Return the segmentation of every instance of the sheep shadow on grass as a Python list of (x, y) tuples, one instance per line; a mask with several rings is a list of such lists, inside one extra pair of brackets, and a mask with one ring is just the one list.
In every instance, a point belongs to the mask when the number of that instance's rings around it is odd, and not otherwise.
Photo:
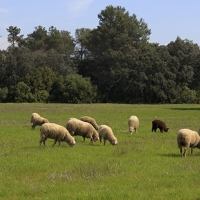
[[(171, 153), (167, 154), (158, 154), (159, 156), (166, 157), (175, 157), (173, 158), (180, 157), (181, 159), (181, 155), (178, 153), (174, 154), (176, 153)], [(189, 152), (186, 157), (193, 157), (200, 156), (200, 153), (195, 153), (197, 154), (191, 155)], [(200, 199), (199, 198), (199, 200), (200, 200)]]
[(184, 110), (182, 111), (187, 110), (192, 110), (190, 111), (195, 110), (200, 110), (200, 108), (170, 108), (168, 109), (175, 110)]
[(170, 157), (174, 158), (181, 157), (180, 154), (176, 153), (170, 153), (168, 154), (158, 154), (159, 156), (166, 157)]

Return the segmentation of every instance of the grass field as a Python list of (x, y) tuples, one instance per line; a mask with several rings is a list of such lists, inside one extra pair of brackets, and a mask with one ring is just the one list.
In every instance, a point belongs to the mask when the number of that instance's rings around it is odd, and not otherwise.
[[(200, 194), (199, 186), (200, 180), (200, 149), (195, 149), (192, 157), (189, 150), (186, 158), (181, 158), (177, 145), (176, 138), (177, 133), (180, 128), (189, 128), (197, 131), (200, 124), (200, 105), (192, 105), (188, 104), (180, 105), (138, 105), (116, 104), (6, 104), (0, 104), (0, 199), (21, 199), (19, 200), (28, 199), (54, 199), (62, 200), (66, 199), (87, 200), (103, 200), (140, 199), (145, 200), (149, 199), (168, 200), (175, 199), (200, 200)], [(76, 137), (77, 144), (72, 148), (65, 143), (51, 147), (54, 141), (49, 138), (46, 142), (46, 147), (39, 147), (39, 126), (32, 130), (30, 124), (31, 112), (37, 112), (42, 116), (48, 118), (50, 122), (54, 122), (65, 126), (68, 118), (73, 117), (79, 118), (85, 115), (94, 117), (99, 125), (106, 124), (112, 128), (115, 135), (118, 139), (119, 145), (113, 146), (108, 143), (108, 141), (104, 147), (98, 140), (93, 146), (88, 138), (84, 143), (81, 137)], [(139, 133), (131, 135), (127, 133), (127, 120), (132, 115), (137, 115), (140, 121)], [(158, 129), (156, 133), (151, 133), (151, 121), (156, 118), (165, 121), (168, 127), (170, 128), (168, 133), (160, 133)]]

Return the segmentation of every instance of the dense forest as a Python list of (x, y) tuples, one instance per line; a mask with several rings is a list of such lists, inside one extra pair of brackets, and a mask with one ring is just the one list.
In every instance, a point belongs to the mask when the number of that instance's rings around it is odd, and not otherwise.
[(67, 30), (58, 30), (53, 25), (47, 30), (41, 26), (35, 27), (34, 31), (26, 36), (20, 34), (21, 30), (19, 27), (11, 26), (7, 28), (9, 47), (5, 50), (0, 50), (0, 102), (48, 102), (71, 103), (94, 103), (98, 102), (125, 103), (200, 103), (200, 49), (198, 45), (186, 39), (182, 40), (179, 36), (173, 41), (166, 45), (161, 45), (149, 42), (151, 30), (143, 19), (138, 19), (135, 14), (130, 15), (128, 11), (122, 7), (108, 6), (98, 14), (99, 23), (97, 27), (93, 29), (83, 28), (77, 29), (73, 38)]

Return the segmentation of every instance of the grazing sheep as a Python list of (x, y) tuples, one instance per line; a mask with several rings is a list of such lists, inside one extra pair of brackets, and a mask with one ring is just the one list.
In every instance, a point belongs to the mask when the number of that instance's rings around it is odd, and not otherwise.
[[(186, 153), (188, 148), (190, 147), (191, 149), (191, 155), (193, 155), (193, 150), (195, 147), (200, 148), (200, 138), (199, 134), (195, 131), (193, 131), (189, 129), (181, 129), (178, 131), (177, 138), (177, 143), (180, 150), (181, 155), (182, 157), (186, 157)], [(182, 147), (184, 147), (184, 152), (182, 152)]]
[(109, 126), (105, 125), (100, 125), (99, 128), (98, 133), (99, 131), (100, 144), (103, 137), (104, 141), (104, 146), (106, 142), (107, 139), (110, 143), (110, 144), (114, 145), (118, 144), (117, 138), (115, 137), (112, 130)]
[(53, 146), (52, 144), (52, 148), (56, 143), (58, 141), (60, 146), (60, 142), (67, 142), (68, 145), (73, 146), (76, 144), (74, 137), (71, 136), (68, 131), (65, 127), (54, 123), (46, 123), (42, 125), (40, 129), (40, 134), (41, 138), (39, 144), (40, 142), (40, 147), (41, 145), (42, 141), (45, 147), (45, 142), (47, 139), (48, 138), (54, 139), (55, 140)]
[(41, 117), (38, 113), (32, 113), (31, 117), (31, 121), (32, 125), (31, 125), (34, 130), (36, 126), (40, 126), (45, 123), (49, 123), (49, 121), (45, 118)]
[(160, 132), (163, 132), (163, 130), (166, 132), (168, 132), (169, 128), (167, 128), (165, 122), (164, 122), (160, 120), (156, 120), (152, 121), (152, 133), (154, 131), (155, 133), (158, 127), (160, 130)]
[(134, 132), (137, 133), (138, 132), (139, 124), (139, 120), (137, 116), (132, 116), (128, 119), (128, 123), (129, 133), (133, 134), (132, 133)]
[(94, 118), (88, 116), (84, 116), (79, 119), (82, 121), (90, 123), (98, 132), (98, 127), (99, 127), (96, 122)]
[(70, 118), (67, 123), (66, 126), (67, 129), (72, 136), (77, 135), (82, 136), (85, 142), (85, 138), (91, 138), (92, 143), (93, 142), (95, 142), (99, 139), (99, 135), (95, 128), (89, 123), (88, 122), (84, 122), (78, 119), (74, 118)]

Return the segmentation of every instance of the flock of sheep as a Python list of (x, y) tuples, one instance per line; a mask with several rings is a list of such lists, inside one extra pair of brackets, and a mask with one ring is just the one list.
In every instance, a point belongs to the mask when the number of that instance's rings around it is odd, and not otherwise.
[[(180, 153), (182, 157), (186, 157), (186, 153), (189, 147), (190, 149), (191, 147), (191, 155), (193, 155), (193, 152), (194, 148), (200, 148), (200, 138), (199, 134), (195, 131), (188, 129), (181, 129), (178, 131), (177, 138), (177, 142)], [(156, 132), (157, 129), (160, 129), (160, 132), (164, 132), (162, 131), (168, 132), (169, 128), (167, 127), (166, 126), (165, 122), (164, 122), (160, 120), (153, 120), (152, 123), (152, 132)], [(139, 121), (137, 117), (138, 116), (131, 116), (128, 121), (129, 131), (132, 135), (132, 132), (137, 132), (137, 130), (139, 126)], [(200, 133), (200, 127), (198, 132)], [(183, 152), (183, 148), (184, 146), (184, 150)]]
[[(85, 142), (85, 138), (90, 138), (92, 143), (96, 142), (96, 141), (100, 140), (100, 144), (103, 138), (104, 142), (104, 146), (107, 139), (111, 145), (117, 145), (118, 141), (110, 127), (106, 125), (102, 125), (98, 126), (96, 122), (92, 117), (86, 116), (79, 118), (81, 119), (74, 118), (70, 118), (67, 122), (66, 127), (54, 123), (50, 123), (47, 119), (42, 117), (37, 113), (32, 113), (31, 118), (31, 122), (33, 130), (37, 126), (41, 126), (40, 131), (40, 147), (42, 143), (45, 145), (45, 141), (49, 138), (54, 140), (53, 147), (57, 143), (66, 142), (70, 146), (74, 146), (76, 143), (74, 136), (78, 135), (83, 137)], [(200, 148), (200, 137), (198, 133), (189, 129), (179, 129), (177, 136), (177, 143), (180, 150), (181, 157), (186, 157), (187, 148), (191, 148), (191, 155), (193, 155), (193, 148)], [(131, 116), (128, 120), (128, 126), (129, 130), (128, 130), (130, 134), (138, 132), (139, 124), (139, 120), (137, 116)], [(161, 133), (162, 131), (168, 132), (169, 129), (163, 121), (159, 120), (152, 120), (152, 133), (159, 129)], [(184, 146), (184, 152), (182, 149)], [(200, 127), (199, 132), (200, 134)]]
[(111, 143), (110, 144), (114, 145), (118, 144), (117, 138), (115, 137), (113, 132), (111, 128), (110, 127), (106, 125), (102, 125), (98, 126), (95, 120), (89, 116), (85, 116), (80, 119), (74, 118), (70, 118), (67, 122), (66, 127), (54, 123), (50, 123), (47, 119), (42, 117), (37, 113), (32, 113), (31, 118), (31, 125), (33, 129), (37, 126), (41, 126), (40, 131), (40, 147), (42, 143), (45, 145), (45, 141), (49, 138), (54, 140), (53, 146), (58, 142), (60, 146), (61, 141), (62, 142), (66, 142), (69, 146), (74, 146), (76, 143), (74, 136), (79, 135), (77, 136), (82, 136), (85, 142), (85, 138), (90, 138), (92, 143), (96, 142), (98, 140), (102, 141), (103, 138), (104, 142), (104, 146), (107, 140)]

